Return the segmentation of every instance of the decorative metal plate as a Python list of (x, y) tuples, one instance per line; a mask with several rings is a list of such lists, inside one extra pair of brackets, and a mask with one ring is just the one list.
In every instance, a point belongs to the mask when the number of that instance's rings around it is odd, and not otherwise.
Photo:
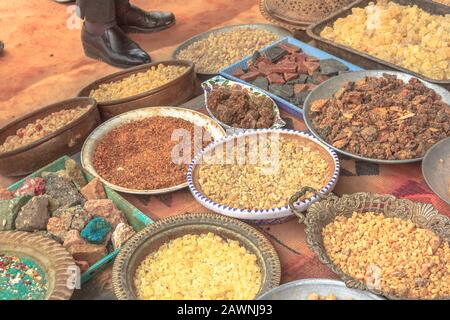
[(133, 279), (140, 263), (151, 253), (155, 251), (162, 245), (171, 240), (187, 234), (200, 234), (210, 232), (227, 239), (237, 240), (248, 250), (257, 256), (257, 260), (262, 272), (262, 282), (259, 295), (279, 285), (281, 276), (281, 267), (277, 253), (272, 245), (263, 234), (254, 228), (238, 220), (212, 213), (186, 213), (161, 220), (147, 227), (130, 239), (115, 260), (112, 279), (114, 292), (119, 300), (137, 300)]
[(81, 151), (81, 161), (83, 168), (93, 175), (99, 177), (104, 184), (114, 190), (126, 193), (148, 195), (155, 194), (159, 194), (171, 192), (187, 187), (187, 182), (174, 186), (166, 188), (151, 190), (142, 190), (126, 188), (115, 185), (102, 178), (95, 170), (92, 160), (97, 144), (105, 135), (114, 129), (121, 126), (126, 123), (156, 116), (181, 118), (194, 124), (205, 128), (211, 135), (215, 142), (226, 136), (224, 129), (217, 123), (209, 117), (199, 112), (193, 110), (175, 107), (162, 107), (153, 107), (138, 109), (121, 114), (105, 122), (94, 130), (85, 142)]
[(440, 214), (432, 205), (412, 201), (405, 199), (399, 199), (391, 195), (384, 195), (368, 193), (355, 193), (341, 196), (343, 197), (330, 196), (325, 199), (314, 204), (310, 207), (304, 221), (306, 226), (305, 230), (307, 239), (307, 243), (313, 252), (318, 256), (319, 260), (327, 266), (343, 280), (347, 287), (360, 290), (367, 290), (375, 294), (385, 296), (390, 299), (406, 299), (403, 297), (388, 295), (378, 290), (370, 289), (364, 283), (353, 278), (342, 271), (328, 256), (323, 243), (322, 231), (325, 226), (334, 221), (336, 217), (341, 215), (350, 217), (354, 211), (362, 213), (367, 212), (372, 212), (383, 214), (387, 217), (394, 217), (406, 220), (411, 220), (419, 227), (431, 230), (443, 240), (450, 242), (450, 218)]
[(258, 297), (258, 300), (308, 300), (309, 295), (314, 293), (320, 296), (325, 297), (332, 294), (339, 300), (384, 300), (384, 298), (365, 291), (348, 288), (343, 281), (327, 279), (301, 279), (284, 284)]
[(19, 231), (2, 231), (0, 234), (0, 253), (6, 253), (19, 256), (27, 256), (36, 262), (43, 270), (48, 282), (48, 289), (45, 300), (69, 300), (73, 293), (73, 289), (69, 289), (68, 285), (71, 280), (69, 270), (70, 267), (76, 267), (74, 260), (64, 247), (55, 241), (38, 234)]
[[(190, 45), (196, 42), (203, 40), (207, 38), (212, 34), (223, 33), (231, 31), (237, 28), (249, 28), (266, 30), (278, 35), (281, 39), (288, 36), (291, 36), (291, 32), (281, 27), (269, 24), (238, 24), (240, 25), (235, 25), (223, 27), (204, 32), (193, 37), (187, 40), (177, 47), (172, 54), (172, 59), (178, 60), (177, 56), (179, 55), (180, 51), (187, 49)], [(219, 73), (209, 73), (196, 72), (200, 75), (211, 77)]]
[(425, 180), (428, 185), (441, 199), (450, 204), (450, 137), (441, 141), (428, 150), (422, 161), (422, 172)]
[[(365, 77), (380, 77), (384, 74), (396, 75), (398, 79), (408, 82), (412, 78), (417, 78), (415, 77), (401, 72), (382, 70), (368, 70), (366, 71), (360, 71), (344, 73), (325, 81), (313, 90), (306, 99), (303, 109), (304, 119), (306, 125), (311, 133), (324, 144), (342, 154), (356, 159), (369, 162), (383, 164), (399, 164), (416, 162), (421, 161), (423, 157), (414, 159), (396, 160), (386, 160), (369, 158), (348, 152), (337, 148), (327, 142), (318, 134), (313, 125), (312, 122), (310, 109), (313, 102), (320, 99), (329, 99), (346, 83), (350, 81), (356, 81)], [(442, 100), (450, 106), (450, 92), (440, 86), (418, 79), (420, 81), (427, 87), (433, 90), (442, 97)]]
[[(215, 149), (220, 149), (230, 141), (246, 136), (255, 136), (259, 134), (277, 134), (294, 139), (303, 145), (306, 145), (312, 149), (320, 153), (322, 157), (329, 165), (328, 180), (327, 184), (321, 189), (319, 194), (325, 195), (331, 192), (334, 188), (339, 177), (340, 165), (339, 159), (334, 151), (321, 143), (308, 133), (293, 130), (281, 129), (259, 129), (257, 130), (249, 130), (228, 136), (220, 141), (213, 142), (201, 152), (195, 156), (189, 167), (187, 178), (189, 188), (195, 199), (203, 206), (210, 210), (230, 217), (247, 220), (254, 224), (279, 223), (292, 216), (293, 214), (288, 204), (282, 207), (260, 210), (256, 210), (233, 208), (216, 202), (207, 197), (203, 192), (198, 180), (198, 171), (202, 157)], [(295, 208), (299, 211), (305, 211), (313, 203), (320, 200), (320, 195), (312, 195), (312, 197), (299, 201), (295, 202)]]

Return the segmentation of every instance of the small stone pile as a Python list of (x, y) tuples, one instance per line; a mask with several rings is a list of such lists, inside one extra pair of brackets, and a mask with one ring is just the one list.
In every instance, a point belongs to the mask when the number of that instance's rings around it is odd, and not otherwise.
[(82, 172), (73, 160), (68, 160), (64, 171), (43, 173), (41, 177), (27, 179), (23, 185), (14, 193), (4, 190), (0, 190), (0, 231), (9, 230), (17, 230), (31, 232), (38, 232), (60, 242), (71, 253), (82, 272), (105, 256), (110, 252), (120, 248), (135, 232), (128, 223), (125, 216), (107, 196), (100, 180), (96, 178), (87, 183)]

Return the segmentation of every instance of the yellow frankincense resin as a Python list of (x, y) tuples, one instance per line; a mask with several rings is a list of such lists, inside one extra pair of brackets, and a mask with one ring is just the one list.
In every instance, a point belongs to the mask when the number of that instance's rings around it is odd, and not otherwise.
[(134, 282), (137, 289), (138, 297), (145, 300), (167, 300), (171, 299), (188, 300), (229, 300), (254, 299), (259, 291), (262, 279), (261, 270), (257, 262), (257, 257), (246, 249), (237, 241), (228, 239), (226, 240), (210, 232), (203, 234), (188, 234), (170, 241), (161, 246), (158, 250), (147, 257), (138, 268), (135, 275)]

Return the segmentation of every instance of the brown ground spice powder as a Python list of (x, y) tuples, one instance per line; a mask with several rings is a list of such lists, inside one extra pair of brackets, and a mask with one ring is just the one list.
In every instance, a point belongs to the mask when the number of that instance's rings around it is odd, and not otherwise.
[[(131, 122), (123, 125), (106, 134), (98, 144), (94, 153), (93, 160), (94, 168), (100, 176), (111, 183), (122, 187), (140, 190), (150, 190), (171, 187), (183, 183), (186, 179), (188, 164), (175, 164), (172, 159), (172, 150), (181, 141), (172, 141), (172, 132), (177, 129), (184, 129), (190, 132), (191, 142), (191, 157), (194, 157), (194, 124), (179, 118), (157, 116)], [(203, 141), (202, 147), (206, 146), (210, 141)], [(205, 131), (202, 130), (202, 137)]]

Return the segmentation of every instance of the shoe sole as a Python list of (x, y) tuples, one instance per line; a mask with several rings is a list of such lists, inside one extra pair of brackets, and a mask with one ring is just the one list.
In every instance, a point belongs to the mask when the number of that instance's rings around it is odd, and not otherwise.
[[(88, 46), (84, 45), (83, 47), (85, 55), (88, 57), (93, 59), (110, 65), (118, 68), (125, 69), (131, 68), (134, 67), (145, 64), (147, 63), (145, 63), (137, 65), (120, 64), (101, 58), (93, 49)], [(152, 63), (150, 62), (152, 61), (148, 62), (148, 63)]]
[(119, 26), (124, 32), (129, 33), (152, 33), (164, 30), (169, 28), (175, 25), (176, 21), (174, 20), (173, 22), (167, 25), (162, 26), (158, 27), (150, 28), (142, 28), (131, 26)]

